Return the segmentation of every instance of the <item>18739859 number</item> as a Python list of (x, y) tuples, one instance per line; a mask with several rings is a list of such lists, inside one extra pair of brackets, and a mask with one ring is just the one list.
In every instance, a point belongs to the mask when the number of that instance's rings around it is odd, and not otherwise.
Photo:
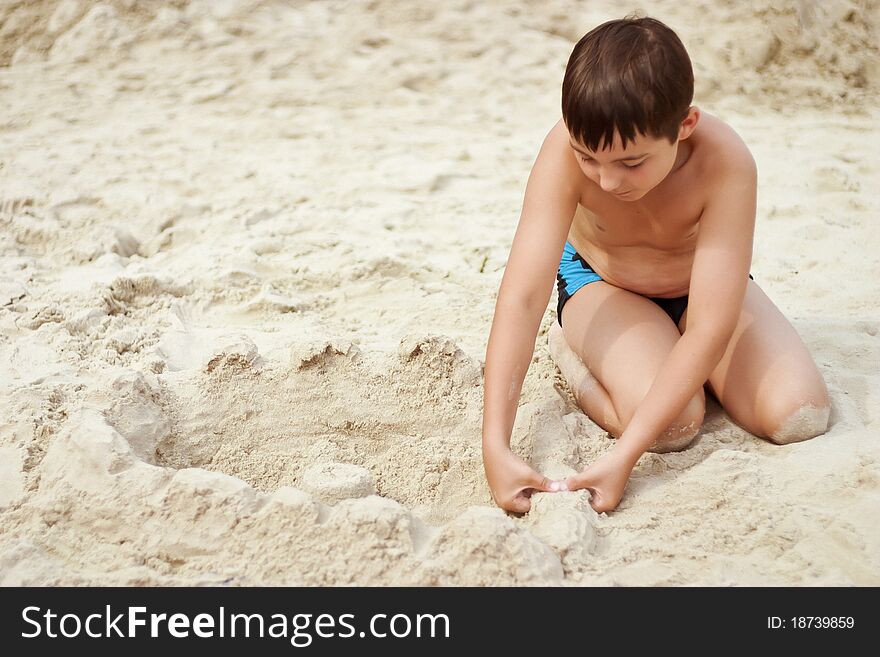
[(848, 616), (794, 616), (787, 618), (783, 618), (775, 616), (769, 616), (767, 628), (772, 629), (852, 629), (855, 623), (854, 617)]

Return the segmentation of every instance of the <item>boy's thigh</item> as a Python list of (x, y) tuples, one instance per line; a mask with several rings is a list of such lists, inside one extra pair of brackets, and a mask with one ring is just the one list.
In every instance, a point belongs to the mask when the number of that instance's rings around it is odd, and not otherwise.
[[(563, 317), (562, 326), (567, 342), (609, 394), (620, 419), (625, 425), (645, 397), (662, 365), (681, 336), (672, 320), (659, 306), (645, 297), (600, 281), (583, 286), (571, 297), (562, 309)], [(697, 394), (702, 397), (702, 390)]]
[(749, 281), (739, 320), (722, 358), (711, 374), (708, 382), (710, 390), (734, 421), (751, 433), (765, 437), (772, 434), (776, 425), (801, 405), (828, 406), (827, 387), (808, 349), (790, 322), (754, 281)]

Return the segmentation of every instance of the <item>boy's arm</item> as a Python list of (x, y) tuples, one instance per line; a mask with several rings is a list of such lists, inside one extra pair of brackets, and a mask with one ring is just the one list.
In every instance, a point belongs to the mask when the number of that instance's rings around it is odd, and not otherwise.
[(613, 448), (580, 473), (565, 481), (570, 490), (586, 488), (591, 491), (590, 505), (598, 512), (614, 510), (621, 499), (631, 471), (640, 457), (681, 412), (706, 381), (723, 355), (740, 316), (750, 268), (756, 205), (756, 171), (754, 162), (747, 151), (735, 163), (719, 165), (724, 168), (715, 179), (719, 181), (716, 191), (712, 192), (702, 216), (691, 277), (686, 330), (664, 362), (651, 387)]
[(724, 354), (739, 318), (746, 289), (751, 261), (755, 221), (757, 176), (755, 162), (746, 150), (733, 161), (721, 165), (716, 192), (712, 194), (703, 213), (692, 268), (686, 329), (667, 358), (614, 448), (630, 467), (683, 410), (704, 384)]
[(578, 195), (572, 168), (577, 166), (568, 148), (568, 133), (560, 122), (546, 137), (531, 171), (526, 187), (522, 211), (498, 293), (485, 358), (482, 445), (488, 483), (497, 504), (510, 510), (523, 511), (528, 509), (527, 499), (523, 499), (522, 490), (535, 484), (512, 479), (510, 463), (510, 440), (523, 381), (533, 356), (536, 336), (552, 291), (559, 260), (578, 203)]

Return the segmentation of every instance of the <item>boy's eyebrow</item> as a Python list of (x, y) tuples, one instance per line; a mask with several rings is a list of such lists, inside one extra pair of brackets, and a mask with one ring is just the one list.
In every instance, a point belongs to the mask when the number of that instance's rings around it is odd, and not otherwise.
[[(640, 159), (650, 154), (645, 152), (644, 154), (627, 156), (614, 161), (614, 162), (635, 160)], [(592, 157), (589, 154), (579, 148), (570, 140), (569, 142), (572, 148), (578, 152), (588, 157)]]

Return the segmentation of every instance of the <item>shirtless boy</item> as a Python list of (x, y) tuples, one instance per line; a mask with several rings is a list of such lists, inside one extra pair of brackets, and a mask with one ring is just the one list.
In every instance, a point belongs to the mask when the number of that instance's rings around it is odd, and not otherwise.
[[(508, 511), (527, 512), (532, 493), (590, 489), (592, 507), (598, 512), (616, 509), (634, 465), (645, 451), (683, 450), (697, 435), (705, 413), (704, 384), (734, 422), (754, 435), (781, 444), (808, 439), (827, 431), (830, 408), (826, 384), (797, 332), (750, 275), (756, 207), (756, 165), (746, 145), (730, 126), (693, 105), (693, 72), (687, 52), (673, 31), (652, 18), (628, 18), (599, 25), (580, 40), (570, 56), (562, 86), (562, 118), (547, 134), (528, 179), (522, 211), (499, 291), (486, 354), (482, 447), (486, 476), (494, 501)], [(563, 481), (549, 481), (511, 451), (510, 439), (523, 380), (532, 358), (537, 332), (552, 293), (554, 274), (559, 294), (557, 320), (548, 333), (549, 350), (584, 413), (616, 439), (614, 447), (579, 473)]]

